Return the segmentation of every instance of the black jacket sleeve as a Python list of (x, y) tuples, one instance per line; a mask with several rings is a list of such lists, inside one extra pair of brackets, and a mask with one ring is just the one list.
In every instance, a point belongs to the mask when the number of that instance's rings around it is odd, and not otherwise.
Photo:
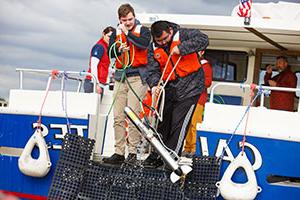
[(179, 30), (180, 36), (180, 40), (181, 42), (178, 46), (179, 49), (182, 56), (195, 52), (202, 51), (200, 50), (205, 50), (209, 43), (207, 35), (201, 32), (197, 29), (187, 29), (183, 28)]
[(142, 26), (141, 29), (140, 36), (137, 36), (132, 33), (129, 31), (127, 36), (127, 40), (130, 42), (131, 42), (136, 46), (141, 49), (147, 49), (151, 40), (151, 35), (149, 29), (146, 27)]
[(154, 59), (154, 55), (153, 46), (152, 43), (149, 47), (148, 52), (148, 63), (146, 67), (147, 67), (148, 71), (148, 75), (146, 79), (146, 81), (150, 88), (151, 88), (157, 85), (162, 74), (161, 72), (159, 63)]
[(109, 40), (108, 55), (109, 55), (113, 58), (115, 58), (121, 55), (120, 51), (119, 53), (118, 50), (117, 45), (114, 45), (114, 47), (111, 46), (115, 43), (116, 35), (116, 30), (114, 30), (111, 35)]

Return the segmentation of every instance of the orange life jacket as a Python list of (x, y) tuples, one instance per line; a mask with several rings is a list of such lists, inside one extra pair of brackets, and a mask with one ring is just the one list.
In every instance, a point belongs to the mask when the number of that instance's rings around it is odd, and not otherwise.
[[(175, 74), (173, 71), (169, 80), (171, 81), (176, 79), (176, 75), (180, 77), (184, 77), (190, 74), (199, 70), (201, 66), (199, 62), (197, 53), (196, 52), (181, 57), (181, 59), (178, 64), (178, 65), (175, 70)], [(154, 53), (154, 59), (158, 61), (159, 62), (161, 71), (163, 72), (169, 56), (163, 49), (159, 47), (155, 47), (154, 43), (153, 45)], [(181, 55), (173, 55), (172, 54), (171, 59), (166, 67), (167, 67), (164, 74), (163, 75), (163, 80), (165, 81), (171, 72), (175, 64), (178, 60), (180, 56)], [(171, 50), (176, 46), (180, 45), (179, 31), (174, 35), (173, 40), (170, 49)]]
[[(146, 65), (148, 61), (147, 57), (147, 53), (148, 49), (141, 49), (135, 46), (130, 42), (128, 42), (126, 36), (121, 30), (117, 29), (116, 37), (115, 41), (120, 41), (121, 43), (125, 43), (130, 46), (129, 55), (129, 59), (128, 57), (128, 53), (126, 52), (122, 53), (118, 58), (116, 61), (116, 67), (119, 69), (123, 68), (123, 66), (130, 65), (131, 63), (131, 67), (137, 67), (141, 66)], [(136, 25), (130, 32), (136, 36), (140, 37), (140, 33), (142, 25)], [(117, 44), (117, 47), (121, 45), (119, 44)]]

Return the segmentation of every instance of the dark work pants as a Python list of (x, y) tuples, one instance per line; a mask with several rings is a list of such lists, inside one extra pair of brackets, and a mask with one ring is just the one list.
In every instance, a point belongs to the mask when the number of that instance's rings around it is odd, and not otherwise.
[(163, 141), (167, 147), (173, 150), (178, 154), (181, 155), (181, 152), (183, 145), (184, 140), (186, 136), (187, 131), (199, 97), (199, 95), (193, 96), (194, 97), (185, 98), (182, 100), (177, 100), (173, 98), (174, 91), (166, 89), (165, 101), (164, 106), (163, 117), (163, 121), (158, 124), (157, 132), (163, 136)]

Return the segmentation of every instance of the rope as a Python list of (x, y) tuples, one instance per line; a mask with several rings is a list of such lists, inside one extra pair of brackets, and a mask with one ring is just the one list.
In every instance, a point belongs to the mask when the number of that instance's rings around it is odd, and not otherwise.
[[(233, 138), (233, 137), (235, 134), (238, 128), (242, 122), (246, 115), (250, 110), (250, 108), (253, 104), (254, 102), (257, 98), (259, 96), (263, 93), (263, 90), (260, 86), (258, 90), (258, 91), (254, 98), (251, 100), (244, 113), (242, 117), (238, 123), (236, 127), (230, 137), (227, 143), (225, 148), (223, 150), (220, 156), (222, 159), (224, 156), (224, 154), (229, 145)], [(254, 86), (255, 88), (255, 85)]]
[[(123, 68), (121, 69), (117, 69), (115, 70), (122, 71), (121, 79), (120, 81), (122, 82), (126, 74), (126, 68), (130, 67), (129, 66), (122, 62), (118, 57), (116, 50), (117, 49), (113, 47), (117, 46), (115, 45), (118, 44), (122, 45), (123, 43), (121, 41), (117, 41), (112, 44), (112, 45), (109, 49), (109, 57), (110, 61), (112, 60), (112, 56), (111, 55), (112, 49), (114, 50), (114, 54), (117, 61), (121, 64), (122, 64)], [(116, 97), (118, 94), (120, 87), (120, 83), (116, 91), (115, 95), (113, 99), (113, 101), (109, 109), (107, 116), (111, 113), (113, 106), (115, 103)], [(124, 52), (128, 54), (130, 53), (126, 52)], [(129, 54), (127, 57), (129, 58)], [(132, 61), (133, 63), (133, 58)]]
[(39, 114), (39, 117), (37, 122), (38, 126), (37, 124), (37, 128), (39, 131), (38, 130), (39, 134), (41, 130), (41, 123), (42, 111), (48, 95), (49, 91), (51, 86), (52, 80), (55, 80), (59, 73), (59, 71), (57, 70), (52, 70), (51, 74), (51, 78), (48, 83), (46, 89), (46, 93), (43, 100)]
[[(250, 108), (249, 111), (248, 111), (245, 125), (243, 138), (242, 143), (242, 154), (244, 153), (244, 149), (246, 140), (246, 133), (248, 122), (249, 117), (250, 113)], [(250, 95), (249, 93), (250, 99), (250, 101), (251, 103), (254, 96), (254, 91), (256, 87), (256, 85), (252, 83), (250, 86)]]
[[(65, 89), (65, 85), (63, 83), (62, 94), (62, 108), (65, 113), (65, 117), (67, 122), (68, 132), (70, 135), (71, 133), (71, 131), (69, 119), (67, 112), (67, 97)], [(62, 77), (63, 79), (67, 80), (68, 78), (68, 76), (66, 72), (63, 72)]]
[[(152, 97), (152, 104), (155, 110), (155, 114), (157, 115), (158, 120), (163, 121), (164, 99), (165, 101), (165, 92), (164, 88), (165, 88), (168, 82), (179, 63), (182, 57), (180, 56), (177, 61), (173, 67), (164, 83), (163, 81), (163, 77), (166, 71), (166, 69), (171, 58), (172, 54), (170, 54), (166, 63), (164, 70), (160, 79), (157, 85), (158, 88), (161, 84), (162, 86), (158, 95), (154, 94), (154, 97)], [(157, 106), (158, 108), (159, 101), (162, 95), (163, 95), (163, 97), (161, 101), (159, 111), (157, 111)], [(153, 125), (157, 124), (157, 121), (155, 124), (155, 119), (153, 119)]]
[[(126, 73), (126, 69), (132, 66), (133, 60), (134, 62), (135, 52), (134, 47), (133, 45), (132, 52), (132, 56), (131, 63), (128, 64), (129, 60), (128, 61), (127, 64), (123, 63), (122, 62), (118, 57), (117, 55), (116, 48), (114, 48), (114, 53), (117, 60), (123, 67), (122, 69), (117, 69), (115, 70), (122, 71), (121, 79), (121, 83), (124, 79), (128, 85), (130, 89), (136, 97), (140, 103), (142, 110), (143, 114), (145, 114), (143, 107), (144, 106), (150, 109), (150, 110), (154, 110), (154, 108), (147, 105), (148, 104), (143, 103), (143, 101), (137, 94), (130, 84), (127, 78)], [(120, 84), (119, 84), (112, 103), (109, 109), (109, 111), (107, 115), (109, 115), (112, 109), (114, 104), (120, 88)], [(109, 56), (110, 60), (112, 60), (111, 53), (113, 47), (117, 44), (125, 44), (120, 41), (117, 41), (110, 47), (109, 52)], [(130, 58), (129, 53), (128, 51), (124, 53), (123, 54), (124, 57), (126, 53), (128, 59)]]

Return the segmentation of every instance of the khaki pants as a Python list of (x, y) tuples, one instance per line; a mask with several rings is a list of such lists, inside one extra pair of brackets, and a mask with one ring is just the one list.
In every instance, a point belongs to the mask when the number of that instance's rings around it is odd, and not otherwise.
[[(121, 155), (125, 155), (125, 149), (126, 143), (128, 146), (128, 153), (136, 153), (136, 148), (141, 140), (140, 134), (133, 124), (129, 121), (128, 128), (128, 140), (126, 140), (126, 135), (125, 120), (126, 116), (124, 112), (125, 105), (126, 106), (130, 107), (138, 116), (141, 111), (141, 107), (139, 101), (129, 87), (126, 81), (122, 82), (115, 82), (115, 87), (114, 96), (116, 97), (113, 109), (114, 109), (114, 121), (115, 143), (115, 153)], [(145, 97), (147, 86), (146, 84), (143, 85), (140, 76), (134, 76), (127, 78), (130, 85), (136, 94), (142, 99)]]
[(185, 142), (184, 151), (191, 153), (195, 153), (196, 151), (196, 132), (197, 132), (196, 128), (196, 124), (202, 122), (202, 117), (204, 106), (199, 104), (198, 103), (194, 112), (190, 126), (187, 134)]

